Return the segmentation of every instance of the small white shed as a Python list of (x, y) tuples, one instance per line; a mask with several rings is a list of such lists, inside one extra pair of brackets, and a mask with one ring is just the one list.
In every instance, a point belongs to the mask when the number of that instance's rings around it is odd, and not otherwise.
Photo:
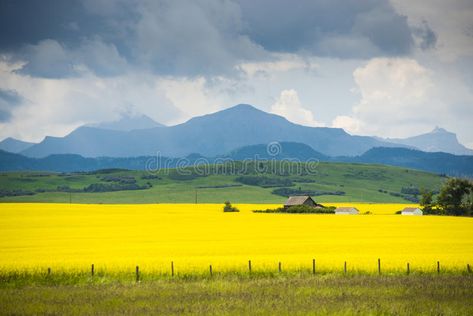
[(357, 208), (353, 207), (339, 207), (335, 210), (335, 214), (338, 215), (355, 215), (359, 214), (359, 210)]
[(406, 207), (408, 208), (404, 208), (401, 212), (401, 215), (412, 215), (421, 216), (423, 215), (423, 211), (421, 209), (412, 207)]

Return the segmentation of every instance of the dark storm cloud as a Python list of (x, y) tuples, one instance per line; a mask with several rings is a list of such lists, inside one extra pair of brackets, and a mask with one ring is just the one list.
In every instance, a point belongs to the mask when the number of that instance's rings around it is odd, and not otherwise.
[(306, 50), (317, 55), (321, 55), (333, 57), (370, 57), (382, 55), (402, 55), (407, 54), (411, 51), (413, 43), (411, 32), (407, 24), (406, 18), (396, 13), (388, 1), (370, 0), (365, 1), (353, 0), (300, 0), (296, 1), (266, 0), (258, 1), (256, 7), (253, 0), (240, 0), (243, 18), (246, 23), (246, 33), (255, 41), (267, 49), (286, 52), (297, 52), (301, 50)]
[[(19, 71), (36, 76), (57, 78), (77, 75), (83, 67), (102, 76), (112, 76), (135, 67), (166, 75), (190, 76), (224, 74), (232, 73), (236, 64), (244, 60), (264, 60), (269, 58), (268, 52), (286, 52), (344, 58), (368, 58), (378, 56), (393, 56), (409, 54), (413, 46), (413, 37), (404, 17), (396, 13), (386, 0), (345, 1), (339, 0), (304, 0), (292, 1), (268, 0), (252, 1), (212, 0), (190, 1), (177, 0), (141, 1), (73, 0), (69, 1), (45, 0), (0, 1), (0, 50), (27, 64)], [(428, 47), (428, 34), (424, 32), (425, 42)]]
[(16, 91), (12, 90), (8, 90), (0, 89), (0, 122), (5, 122), (9, 121), (11, 117), (11, 113), (13, 109), (22, 103), (23, 99)]
[(97, 37), (96, 39), (85, 39), (80, 41), (78, 45), (70, 47), (51, 39), (43, 40), (35, 45), (25, 45), (22, 49), (18, 51), (17, 57), (28, 62), (17, 72), (39, 77), (52, 78), (71, 77), (79, 74), (85, 71), (84, 67), (100, 76), (111, 76), (119, 74), (128, 68), (127, 62), (112, 43), (106, 43)]
[(239, 5), (231, 1), (190, 1), (173, 0), (169, 1), (150, 1), (137, 7), (141, 17), (135, 28), (135, 54), (136, 59), (145, 64), (149, 64), (159, 72), (181, 75), (215, 74), (233, 72), (233, 66), (240, 60), (248, 60), (265, 57), (266, 53), (260, 46), (254, 43), (246, 36), (241, 34), (241, 18)]
[(415, 37), (417, 37), (420, 41), (420, 47), (424, 50), (434, 48), (437, 42), (437, 37), (436, 33), (432, 30), (426, 21), (423, 21), (422, 25), (413, 29), (413, 33)]
[(0, 46), (2, 50), (15, 50), (25, 44), (35, 44), (40, 41), (49, 38), (68, 43), (77, 41), (79, 38), (97, 33), (103, 33), (105, 28), (102, 21), (90, 15), (86, 14), (81, 1), (77, 0), (70, 0), (66, 1), (56, 0), (24, 0), (12, 1), (4, 0), (0, 2)]
[[(101, 76), (115, 75), (123, 71), (126, 67), (128, 29), (125, 22), (134, 20), (133, 12), (117, 1), (96, 1), (96, 10), (84, 0), (70, 0), (66, 1), (54, 0), (23, 0), (19, 1), (0, 1), (0, 54), (4, 54), (9, 60), (25, 62), (25, 66), (17, 72), (48, 78), (58, 78), (76, 76), (84, 66)], [(109, 13), (115, 15), (105, 19), (101, 14), (98, 4), (102, 3), (109, 3)], [(124, 19), (124, 11), (130, 12)], [(118, 9), (111, 11), (112, 4)]]

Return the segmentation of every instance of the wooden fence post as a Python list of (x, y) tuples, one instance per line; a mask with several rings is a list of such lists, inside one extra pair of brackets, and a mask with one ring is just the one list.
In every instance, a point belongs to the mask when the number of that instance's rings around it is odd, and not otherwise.
[(471, 269), (470, 264), (467, 264), (467, 272), (470, 273), (471, 273)]
[(379, 257), (378, 260), (378, 274), (381, 274), (381, 262)]
[(248, 263), (249, 273), (251, 273), (252, 269), (251, 260), (249, 260)]
[(440, 263), (441, 262), (437, 261), (437, 273), (440, 274)]
[(213, 274), (212, 269), (212, 265), (210, 265), (209, 267), (210, 273), (211, 278)]
[(139, 272), (139, 266), (136, 266), (136, 282), (139, 282), (140, 277)]
[(344, 265), (344, 273), (346, 276), (347, 272), (347, 263), (345, 260)]
[(315, 276), (315, 269), (316, 265), (315, 260), (314, 258), (312, 261), (312, 272)]
[(51, 275), (51, 269), (52, 268), (48, 267), (48, 276)]
[(172, 260), (171, 263), (171, 276), (174, 277), (174, 264)]
[(411, 274), (410, 273), (410, 265), (411, 264), (407, 263), (407, 275)]
[(92, 264), (91, 267), (91, 275), (94, 276), (94, 264)]
[(282, 272), (282, 269), (281, 262), (279, 262), (278, 267), (278, 271), (281, 272)]

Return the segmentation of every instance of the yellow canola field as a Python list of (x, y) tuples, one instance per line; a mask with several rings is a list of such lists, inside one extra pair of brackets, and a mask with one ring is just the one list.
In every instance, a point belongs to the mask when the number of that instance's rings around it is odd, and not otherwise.
[(398, 211), (402, 210), (406, 207), (419, 207), (419, 204), (398, 204), (394, 203), (390, 204), (368, 203), (351, 203), (348, 202), (344, 203), (323, 203), (324, 206), (347, 207), (355, 207), (359, 210), (361, 214), (368, 212), (375, 215), (394, 215)]
[[(253, 209), (274, 208), (278, 205), (235, 205), (242, 211), (238, 213), (223, 213), (221, 204), (94, 205), (60, 204), (0, 204), (0, 269), (43, 269), (50, 266), (54, 269), (89, 269), (91, 263), (95, 264), (97, 270), (131, 270), (138, 264), (143, 271), (170, 272), (170, 262), (174, 261), (176, 272), (208, 271), (208, 266), (212, 263), (214, 271), (235, 270), (246, 270), (250, 259), (254, 270), (277, 270), (277, 265), (280, 260), (284, 269), (311, 269), (312, 257), (316, 259), (318, 270), (341, 270), (346, 260), (349, 270), (376, 271), (377, 258), (381, 258), (383, 270), (405, 269), (406, 262), (410, 262), (412, 269), (434, 270), (438, 259), (443, 268), (464, 269), (467, 263), (473, 264), (473, 218), (429, 216), (363, 215), (353, 216), (296, 214), (271, 214), (251, 213)], [(384, 206), (376, 205), (380, 210)]]

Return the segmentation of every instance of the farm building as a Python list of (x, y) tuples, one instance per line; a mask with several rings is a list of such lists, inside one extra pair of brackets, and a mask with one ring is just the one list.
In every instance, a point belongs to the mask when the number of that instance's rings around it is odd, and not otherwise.
[(339, 207), (335, 210), (335, 214), (338, 215), (355, 215), (359, 214), (359, 210), (357, 208), (353, 207)]
[(317, 203), (309, 196), (290, 196), (284, 205), (285, 208), (293, 206), (298, 206), (303, 205), (312, 207), (316, 208), (319, 207), (323, 207), (323, 205)]
[(412, 207), (406, 207), (401, 211), (401, 215), (415, 215), (419, 216), (423, 215), (423, 211), (421, 209)]

